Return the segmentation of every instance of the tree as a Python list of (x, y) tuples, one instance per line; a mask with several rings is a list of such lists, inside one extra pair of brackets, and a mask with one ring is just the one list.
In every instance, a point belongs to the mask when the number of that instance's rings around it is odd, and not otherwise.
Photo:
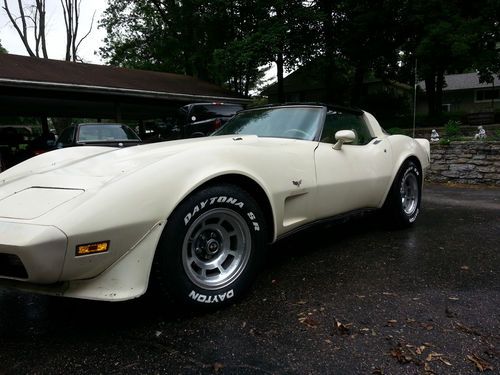
[(500, 70), (498, 51), (495, 47), (499, 39), (499, 11), (498, 0), (479, 0), (473, 3), (457, 0), (443, 2), (439, 0), (340, 0), (333, 2), (329, 0), (150, 0), (115, 0), (109, 3), (100, 26), (108, 30), (105, 45), (100, 51), (102, 57), (112, 64), (130, 67), (183, 73), (220, 84), (226, 84), (235, 91), (246, 95), (262, 75), (260, 67), (275, 63), (278, 71), (278, 88), (280, 99), (285, 100), (283, 81), (284, 72), (314, 60), (321, 64), (330, 102), (342, 97), (338, 91), (338, 74), (351, 77), (350, 101), (354, 106), (362, 102), (362, 87), (365, 77), (375, 74), (378, 78), (398, 78), (413, 84), (411, 72), (418, 57), (420, 75), (427, 83), (430, 113), (439, 112), (445, 73), (474, 69), (479, 70), (486, 81)]
[(499, 41), (499, 6), (496, 0), (480, 0), (472, 3), (455, 0), (444, 2), (437, 0), (423, 0), (418, 2), (408, 1), (405, 19), (405, 25), (410, 32), (406, 49), (408, 54), (413, 54), (414, 58), (418, 59), (418, 75), (425, 80), (428, 106), (430, 116), (439, 116), (442, 110), (442, 91), (445, 86), (445, 75), (449, 73), (466, 71), (470, 69), (479, 71), (483, 81), (491, 81), (494, 74), (500, 74), (500, 55), (496, 46)]
[(1, 41), (0, 42), (0, 53), (8, 53), (6, 49), (2, 46)]
[(325, 80), (329, 101), (337, 98), (333, 84), (332, 74), (341, 61), (342, 66), (348, 63), (352, 68), (352, 82), (349, 102), (353, 105), (360, 105), (362, 97), (362, 88), (364, 80), (369, 74), (375, 73), (379, 76), (384, 77), (389, 76), (392, 69), (397, 65), (398, 58), (398, 49), (403, 40), (398, 31), (400, 12), (399, 0), (342, 0), (334, 2), (326, 0), (317, 0), (314, 5), (321, 16), (321, 32), (323, 48), (325, 59)]
[[(262, 75), (262, 71), (259, 67), (275, 63), (277, 68), (278, 94), (280, 101), (285, 101), (285, 96), (283, 83), (284, 71), (291, 70), (313, 58), (318, 48), (311, 26), (316, 18), (312, 8), (302, 1), (298, 0), (287, 1), (279, 0), (270, 1), (256, 0), (249, 0), (234, 3), (232, 18), (237, 20), (234, 24), (233, 40), (229, 40), (223, 49), (216, 51), (217, 62), (223, 77), (227, 74), (222, 81), (235, 83), (239, 92), (246, 95), (250, 86), (256, 84)], [(231, 69), (225, 69), (225, 67), (230, 61)], [(240, 83), (245, 82), (244, 89)]]
[(95, 12), (93, 14), (90, 27), (88, 31), (83, 37), (78, 40), (78, 34), (79, 28), (81, 0), (60, 0), (63, 11), (66, 31), (66, 48), (65, 61), (78, 61), (80, 60), (77, 54), (78, 49), (83, 40), (87, 38), (91, 32), (93, 27)]
[(173, 0), (155, 0), (151, 1), (141, 0), (116, 0), (108, 5), (99, 26), (106, 29), (105, 46), (100, 49), (100, 55), (111, 64), (128, 67), (165, 71), (190, 75), (207, 80), (214, 81), (214, 74), (209, 68), (213, 61), (213, 51), (223, 47), (229, 38), (232, 31), (232, 27), (230, 15), (231, 7), (231, 0), (213, 0), (209, 1), (193, 0), (185, 0), (181, 2)]
[[(6, 12), (12, 25), (13, 25), (17, 32), (29, 55), (33, 57), (40, 57), (40, 48), (41, 46), (43, 58), (48, 58), (46, 45), (45, 30), (45, 17), (46, 13), (45, 0), (35, 0), (34, 4), (28, 6), (24, 5), (21, 0), (17, 1), (19, 16), (15, 16), (9, 7), (7, 0), (4, 0), (4, 4), (3, 8)], [(30, 43), (31, 34), (30, 29), (33, 29), (33, 36), (35, 43), (34, 51)], [(18, 23), (20, 20), (20, 26)]]
[(208, 1), (196, 0), (156, 0), (152, 1), (138, 0), (129, 1), (118, 0), (109, 4), (100, 25), (107, 30), (106, 45), (100, 51), (102, 57), (112, 64), (137, 68), (141, 68), (183, 73), (220, 84), (227, 84), (232, 89), (245, 95), (257, 83), (262, 75), (261, 67), (275, 61), (278, 67), (278, 81), (282, 87), (284, 70), (293, 68), (306, 57), (312, 57), (314, 43), (308, 30), (311, 11), (299, 0), (286, 1), (282, 0), (212, 0)]
[[(17, 0), (17, 14), (8, 6), (8, 0), (3, 0), (3, 7), (12, 25), (17, 32), (28, 54), (32, 57), (39, 57), (48, 58), (46, 38), (46, 0), (38, 0), (23, 3), (22, 0)], [(70, 61), (75, 61), (79, 60), (77, 53), (78, 48), (81, 43), (91, 32), (93, 25), (94, 18), (93, 16), (89, 30), (82, 38), (78, 39), (79, 19), (81, 0), (60, 0), (62, 5), (67, 34), (66, 53), (65, 60)]]
[(314, 41), (316, 41), (313, 25), (316, 20), (316, 14), (310, 6), (305, 2), (301, 0), (275, 0), (271, 2), (265, 1), (262, 6), (267, 3), (271, 5), (267, 9), (267, 14), (262, 23), (262, 28), (258, 34), (263, 43), (268, 48), (263, 48), (262, 51), (269, 51), (263, 55), (264, 61), (275, 62), (277, 69), (277, 75), (278, 95), (279, 101), (284, 102), (286, 98), (284, 90), (284, 71), (295, 69), (297, 66), (302, 65), (315, 57), (320, 49), (320, 45)]
[(438, 115), (441, 110), (442, 90), (445, 84), (444, 77), (447, 73), (475, 70), (479, 71), (484, 81), (491, 81), (493, 75), (500, 72), (499, 51), (496, 47), (499, 41), (499, 4), (497, 0), (482, 0), (472, 3), (459, 0), (442, 1), (438, 0), (372, 0), (341, 0), (334, 2), (326, 0), (315, 0), (313, 5), (322, 16), (321, 28), (322, 48), (325, 58), (325, 82), (330, 95), (334, 91), (328, 71), (334, 71), (333, 61), (345, 61), (353, 67), (352, 85), (350, 103), (357, 106), (362, 100), (362, 89), (363, 79), (371, 73), (380, 78), (396, 78), (408, 83), (413, 83), (413, 73), (416, 59), (418, 59), (419, 75), (425, 82), (430, 115)]

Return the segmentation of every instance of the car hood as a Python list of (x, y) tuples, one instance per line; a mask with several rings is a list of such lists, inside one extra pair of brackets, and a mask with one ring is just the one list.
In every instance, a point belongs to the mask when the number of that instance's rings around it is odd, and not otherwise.
[[(89, 189), (100, 186), (115, 179), (128, 175), (174, 155), (178, 155), (194, 148), (201, 148), (208, 151), (234, 143), (233, 136), (218, 136), (175, 141), (162, 142), (124, 148), (114, 148), (85, 146), (56, 150), (28, 160), (0, 174), (0, 199), (8, 194), (31, 187), (44, 187), (68, 189)], [(259, 142), (258, 137), (253, 136), (238, 137), (238, 143), (246, 144)]]
[[(135, 199), (144, 195), (141, 202), (143, 206), (150, 205), (150, 209), (143, 212), (156, 212), (155, 220), (163, 218), (168, 209), (159, 207), (153, 196), (170, 187), (171, 194), (180, 198), (185, 190), (190, 188), (193, 181), (201, 181), (206, 170), (217, 173), (218, 168), (242, 171), (247, 167), (246, 161), (252, 161), (255, 155), (264, 160), (280, 155), (280, 160), (286, 160), (296, 152), (298, 140), (271, 138), (259, 138), (255, 136), (219, 136), (149, 144), (122, 149), (101, 147), (79, 147), (65, 148), (40, 155), (16, 166), (0, 174), (0, 218), (11, 220), (27, 220), (44, 225), (51, 223), (61, 228), (70, 226), (86, 217), (95, 215), (98, 208), (102, 217), (108, 217), (105, 209), (110, 201), (122, 202), (114, 207), (126, 211), (131, 198)], [(307, 142), (313, 151), (315, 143)], [(143, 218), (146, 222), (151, 218), (147, 217)], [(163, 181), (160, 187), (158, 181)]]

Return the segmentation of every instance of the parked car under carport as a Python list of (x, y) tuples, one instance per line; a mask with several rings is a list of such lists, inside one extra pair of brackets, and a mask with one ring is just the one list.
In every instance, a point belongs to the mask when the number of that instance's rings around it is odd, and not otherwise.
[(60, 148), (76, 146), (82, 146), (86, 145), (99, 146), (124, 147), (136, 145), (142, 143), (141, 139), (139, 137), (132, 129), (125, 125), (114, 123), (81, 123), (83, 124), (73, 125), (63, 130), (58, 140), (56, 147)]

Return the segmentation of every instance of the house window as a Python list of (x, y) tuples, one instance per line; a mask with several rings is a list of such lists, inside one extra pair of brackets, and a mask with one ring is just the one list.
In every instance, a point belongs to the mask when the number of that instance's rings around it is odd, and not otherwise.
[(500, 89), (496, 88), (495, 89), (477, 90), (475, 93), (475, 101), (478, 102), (499, 101), (500, 101)]
[(451, 104), (442, 104), (442, 112), (450, 112), (451, 110)]

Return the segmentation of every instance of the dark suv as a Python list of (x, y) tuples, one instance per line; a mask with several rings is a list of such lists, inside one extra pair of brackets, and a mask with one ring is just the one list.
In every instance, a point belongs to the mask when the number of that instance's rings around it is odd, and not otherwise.
[(205, 136), (210, 134), (219, 128), (239, 111), (243, 109), (242, 105), (225, 103), (193, 103), (182, 107), (179, 109), (181, 129), (181, 137), (185, 138)]

